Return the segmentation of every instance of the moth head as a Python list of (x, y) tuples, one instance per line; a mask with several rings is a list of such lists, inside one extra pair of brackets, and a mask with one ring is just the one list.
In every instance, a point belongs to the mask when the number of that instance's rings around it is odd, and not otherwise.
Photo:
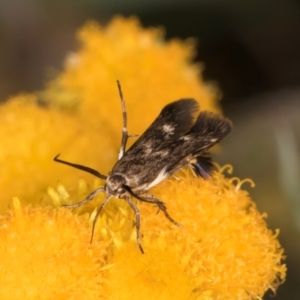
[(117, 197), (121, 197), (125, 192), (126, 194), (126, 190), (124, 189), (125, 179), (122, 175), (118, 175), (116, 174), (108, 177), (106, 181), (106, 190), (108, 193)]

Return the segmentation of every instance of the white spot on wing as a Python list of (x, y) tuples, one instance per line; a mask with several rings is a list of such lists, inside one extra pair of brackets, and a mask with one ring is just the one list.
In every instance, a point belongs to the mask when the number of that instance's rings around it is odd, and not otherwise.
[(144, 153), (144, 155), (150, 155), (148, 154), (152, 153), (153, 150), (152, 143), (153, 142), (149, 141), (145, 143), (144, 143), (143, 147)]
[(186, 141), (190, 140), (191, 138), (192, 137), (187, 135), (182, 137), (179, 139)]
[(167, 172), (166, 174), (166, 167), (162, 169), (158, 175), (147, 187), (147, 189), (149, 189), (154, 186), (158, 184), (164, 180), (169, 176)]
[(169, 124), (164, 124), (166, 125), (162, 125), (164, 126), (162, 127), (165, 132), (169, 134), (173, 134), (174, 130), (174, 126), (173, 126)]

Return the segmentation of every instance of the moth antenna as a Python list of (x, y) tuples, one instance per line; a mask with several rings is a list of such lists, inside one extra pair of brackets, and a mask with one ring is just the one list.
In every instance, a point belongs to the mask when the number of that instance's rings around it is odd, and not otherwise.
[(122, 137), (120, 150), (118, 159), (120, 160), (123, 156), (125, 152), (126, 148), (126, 143), (127, 145), (128, 138), (132, 137), (136, 137), (139, 135), (135, 134), (128, 134), (127, 123), (127, 112), (124, 97), (123, 99), (123, 94), (119, 80), (117, 80), (117, 84), (120, 98), (122, 110), (123, 120)]
[(120, 98), (122, 111), (123, 120), (122, 137), (120, 150), (119, 155), (119, 160), (122, 158), (125, 152), (127, 141), (129, 137), (127, 127), (127, 114), (125, 102), (122, 91), (121, 86), (119, 80), (117, 80), (117, 84)]
[(59, 159), (60, 154), (59, 154), (55, 156), (54, 161), (59, 163), (67, 165), (80, 170), (84, 171), (93, 175), (99, 178), (106, 180), (107, 178), (106, 176), (93, 169), (89, 167), (78, 164), (73, 163), (63, 160)]

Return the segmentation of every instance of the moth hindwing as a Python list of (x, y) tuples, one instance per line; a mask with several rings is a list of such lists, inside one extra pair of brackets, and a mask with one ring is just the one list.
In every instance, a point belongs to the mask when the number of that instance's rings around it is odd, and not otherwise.
[(148, 128), (126, 152), (126, 144), (129, 136), (127, 129), (127, 113), (119, 81), (117, 81), (121, 102), (123, 118), (122, 138), (119, 159), (112, 169), (108, 177), (91, 168), (59, 159), (59, 154), (54, 159), (55, 161), (85, 171), (105, 180), (104, 186), (95, 190), (79, 203), (63, 206), (71, 208), (78, 207), (93, 199), (100, 191), (108, 195), (98, 209), (93, 221), (91, 238), (92, 242), (96, 221), (103, 207), (113, 197), (124, 199), (135, 213), (135, 222), (137, 243), (141, 252), (144, 253), (141, 242), (140, 227), (140, 212), (136, 204), (132, 201), (132, 197), (144, 202), (155, 204), (173, 224), (180, 226), (168, 213), (165, 204), (155, 196), (148, 193), (149, 189), (158, 184), (184, 167), (190, 167), (196, 176), (208, 179), (214, 169), (211, 158), (207, 155), (207, 150), (227, 135), (230, 131), (232, 126), (229, 120), (211, 112), (204, 111), (199, 113), (199, 106), (196, 100), (189, 98), (176, 101), (166, 105), (158, 116)]

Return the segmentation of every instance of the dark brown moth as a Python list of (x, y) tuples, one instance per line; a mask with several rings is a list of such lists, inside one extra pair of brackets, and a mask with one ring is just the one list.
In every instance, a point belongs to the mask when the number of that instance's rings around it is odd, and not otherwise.
[(73, 208), (78, 207), (93, 199), (98, 193), (102, 192), (108, 194), (98, 209), (93, 222), (91, 241), (93, 237), (96, 221), (103, 207), (113, 197), (124, 199), (134, 211), (137, 240), (140, 251), (144, 253), (141, 243), (140, 226), (140, 212), (136, 204), (132, 201), (132, 197), (144, 202), (155, 204), (174, 225), (180, 226), (168, 213), (165, 203), (147, 191), (184, 167), (190, 167), (196, 175), (205, 179), (209, 178), (214, 168), (211, 158), (207, 155), (207, 150), (218, 142), (230, 132), (232, 126), (229, 120), (211, 112), (205, 111), (199, 113), (199, 106), (196, 100), (190, 98), (177, 100), (165, 106), (159, 115), (148, 128), (126, 152), (126, 146), (129, 135), (127, 129), (127, 115), (124, 101), (120, 85), (117, 81), (121, 101), (123, 118), (123, 125), (121, 147), (119, 154), (119, 159), (114, 166), (108, 176), (103, 175), (97, 171), (88, 167), (59, 159), (59, 154), (54, 159), (55, 161), (85, 171), (105, 180), (104, 187), (98, 188), (77, 204), (65, 205), (65, 207)]

